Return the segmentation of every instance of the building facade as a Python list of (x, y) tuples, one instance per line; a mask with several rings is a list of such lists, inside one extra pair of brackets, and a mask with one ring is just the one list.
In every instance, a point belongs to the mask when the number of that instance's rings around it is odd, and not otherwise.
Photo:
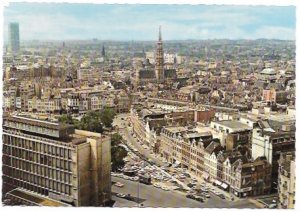
[(78, 130), (74, 130), (72, 126), (17, 116), (5, 116), (3, 124), (3, 192), (8, 195), (16, 189), (25, 190), (35, 196), (45, 197), (74, 206), (96, 206), (103, 205), (111, 199), (111, 182), (110, 173), (111, 167), (110, 140), (101, 134)]
[(281, 156), (279, 162), (279, 168), (278, 173), (279, 171), (278, 180), (278, 189), (279, 201), (278, 208), (287, 209), (294, 209), (295, 205), (295, 184), (296, 180), (295, 175), (295, 156), (294, 152), (286, 152), (288, 153), (281, 154)]

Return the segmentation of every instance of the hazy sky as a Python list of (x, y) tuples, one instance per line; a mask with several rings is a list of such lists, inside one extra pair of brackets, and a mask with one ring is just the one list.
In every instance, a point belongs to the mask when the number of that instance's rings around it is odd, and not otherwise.
[(227, 38), (228, 39), (255, 39), (260, 38), (295, 39), (296, 11), (295, 6), (223, 6), (185, 5), (122, 5), (88, 4), (62, 3), (64, 4), (46, 3), (12, 3), (4, 9), (4, 39), (7, 40), (8, 35), (8, 22), (19, 22), (20, 28), (20, 39), (25, 40), (38, 39), (42, 40), (91, 39), (93, 38), (115, 40), (156, 40), (158, 36), (158, 26), (162, 25), (163, 40), (201, 39)]

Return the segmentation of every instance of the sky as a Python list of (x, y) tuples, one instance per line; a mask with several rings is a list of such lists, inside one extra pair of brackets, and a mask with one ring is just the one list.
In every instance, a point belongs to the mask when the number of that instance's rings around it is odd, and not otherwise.
[(295, 40), (296, 34), (296, 6), (252, 6), (208, 5), (145, 5), (89, 4), (63, 3), (10, 3), (4, 10), (4, 42), (8, 40), (8, 26), (10, 22), (18, 22), (20, 27), (20, 40), (83, 40), (96, 38), (100, 40), (157, 40), (159, 24), (162, 26), (162, 34), (163, 40), (178, 40), (195, 39), (199, 40), (212, 39), (257, 39), (261, 38), (272, 39)]

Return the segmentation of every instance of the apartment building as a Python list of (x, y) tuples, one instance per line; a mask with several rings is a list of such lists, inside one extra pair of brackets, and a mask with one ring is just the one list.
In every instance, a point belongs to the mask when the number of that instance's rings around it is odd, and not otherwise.
[(205, 149), (212, 140), (212, 135), (208, 132), (204, 132), (200, 133), (192, 130), (190, 130), (186, 127), (178, 127), (165, 127), (161, 130), (160, 139), (160, 150), (161, 156), (165, 158), (167, 161), (175, 166), (178, 166), (189, 169), (190, 173), (196, 176), (202, 176), (205, 168), (204, 165), (204, 157)]
[(241, 159), (236, 160), (232, 165), (231, 175), (232, 181), (230, 187), (230, 191), (235, 195), (239, 197), (244, 197), (261, 195), (265, 195), (270, 193), (271, 187), (271, 166), (265, 158), (258, 158), (255, 160), (246, 162)]
[(278, 173), (279, 171), (278, 180), (278, 189), (279, 201), (278, 208), (287, 209), (294, 209), (295, 205), (295, 184), (296, 180), (295, 175), (295, 152), (289, 152), (281, 154), (279, 162), (279, 168)]
[(78, 130), (74, 130), (73, 126), (46, 121), (39, 120), (26, 117), (5, 115), (3, 119), (3, 192), (7, 197), (14, 196), (15, 199), (24, 200), (38, 206), (41, 202), (34, 202), (36, 196), (43, 200), (65, 203), (74, 206), (95, 206), (104, 205), (111, 200), (111, 164), (110, 141), (108, 137), (101, 134)]
[(252, 155), (253, 159), (264, 156), (272, 166), (272, 191), (277, 193), (278, 173), (278, 161), (280, 158), (280, 154), (284, 152), (295, 151), (295, 130), (293, 126), (289, 125), (282, 125), (281, 130), (276, 131), (272, 129), (267, 126), (263, 126), (268, 123), (261, 122), (263, 123), (259, 123), (259, 127), (258, 127), (253, 130), (252, 147)]

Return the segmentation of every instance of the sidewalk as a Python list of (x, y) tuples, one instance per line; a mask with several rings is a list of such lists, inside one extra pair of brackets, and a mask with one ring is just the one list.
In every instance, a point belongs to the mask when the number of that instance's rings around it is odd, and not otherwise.
[(223, 189), (218, 188), (220, 187), (215, 186), (210, 182), (205, 181), (204, 179), (195, 175), (191, 173), (190, 174), (191, 176), (197, 179), (199, 183), (203, 183), (203, 182), (207, 184), (207, 186), (208, 184), (210, 188), (214, 188), (217, 191), (224, 195), (226, 198), (227, 199), (231, 200), (233, 197), (235, 202), (236, 201), (240, 200), (239, 198), (228, 192), (223, 190)]
[(260, 202), (259, 201), (252, 198), (248, 198), (249, 201), (254, 204), (258, 207), (261, 208), (265, 208), (266, 205)]

